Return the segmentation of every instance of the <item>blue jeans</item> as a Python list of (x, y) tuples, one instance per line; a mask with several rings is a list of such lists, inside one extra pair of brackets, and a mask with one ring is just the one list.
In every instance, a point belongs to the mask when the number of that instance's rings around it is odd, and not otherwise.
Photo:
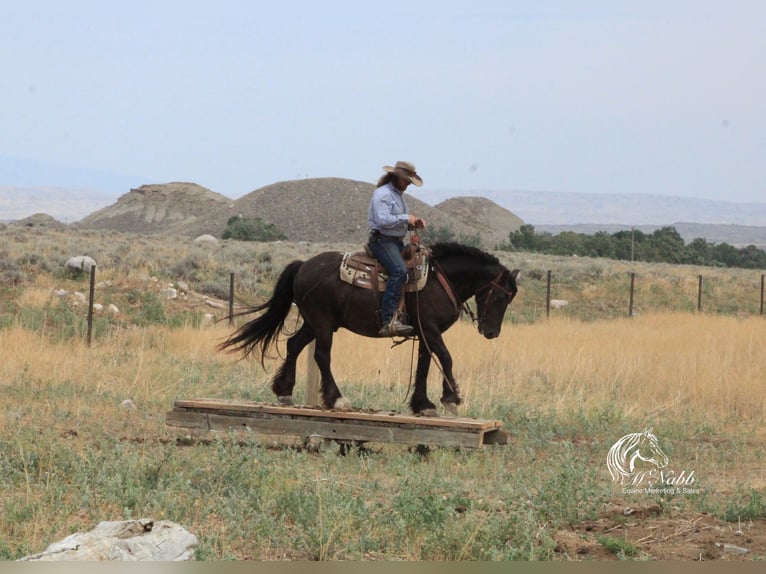
[(383, 326), (390, 322), (397, 310), (402, 289), (407, 280), (407, 268), (401, 254), (404, 245), (402, 239), (379, 235), (370, 239), (369, 246), (375, 257), (388, 274), (387, 285), (382, 297), (380, 315)]

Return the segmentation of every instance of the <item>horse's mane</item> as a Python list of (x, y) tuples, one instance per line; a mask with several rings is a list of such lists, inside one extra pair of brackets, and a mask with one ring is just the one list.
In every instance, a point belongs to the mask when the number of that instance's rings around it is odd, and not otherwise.
[(454, 242), (439, 242), (428, 246), (431, 251), (431, 256), (435, 261), (439, 261), (445, 258), (460, 256), (466, 256), (489, 265), (499, 264), (499, 260), (493, 255), (483, 251), (475, 247)]

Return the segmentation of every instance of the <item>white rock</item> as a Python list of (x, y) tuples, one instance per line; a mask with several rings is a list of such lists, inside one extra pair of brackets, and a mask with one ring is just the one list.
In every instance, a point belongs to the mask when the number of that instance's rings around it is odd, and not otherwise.
[(171, 287), (168, 287), (163, 289), (159, 292), (159, 296), (163, 298), (170, 299), (176, 299), (178, 294), (176, 289)]
[(550, 304), (551, 308), (555, 309), (559, 309), (564, 307), (568, 305), (569, 303), (568, 301), (564, 300), (551, 299)]
[(66, 268), (78, 271), (90, 271), (91, 267), (96, 266), (96, 261), (92, 258), (88, 256), (81, 255), (79, 256), (70, 257), (66, 262), (65, 265)]
[(215, 237), (209, 234), (203, 234), (194, 239), (194, 243), (198, 245), (202, 245), (206, 244), (211, 245), (217, 245), (218, 241)]
[(722, 543), (715, 543), (716, 546), (723, 549), (726, 552), (733, 554), (740, 555), (744, 555), (750, 553), (750, 549), (734, 545)]
[(41, 553), (25, 557), (21, 561), (180, 561), (193, 559), (194, 549), (198, 543), (197, 537), (178, 525), (169, 521), (156, 521), (146, 518), (138, 520), (128, 521), (101, 522), (91, 531), (84, 533), (76, 533), (50, 545)]
[(111, 314), (115, 314), (113, 315), (119, 314), (119, 310), (117, 306), (113, 304), (109, 304), (108, 308), (108, 312)]

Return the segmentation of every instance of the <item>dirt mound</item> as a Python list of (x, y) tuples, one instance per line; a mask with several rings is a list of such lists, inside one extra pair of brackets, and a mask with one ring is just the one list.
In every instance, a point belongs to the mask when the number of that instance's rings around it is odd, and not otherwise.
[[(257, 190), (237, 200), (234, 209), (243, 217), (259, 217), (276, 225), (293, 241), (332, 242), (364, 242), (368, 232), (366, 221), (370, 198), (374, 190), (374, 184), (338, 178), (318, 178), (277, 183)], [(477, 234), (477, 230), (457, 219), (417, 199), (417, 191), (405, 195), (410, 211), (424, 218), (431, 229), (449, 228), (457, 235), (472, 236)]]
[(13, 224), (28, 227), (42, 227), (50, 229), (61, 230), (65, 229), (67, 226), (50, 215), (43, 213), (37, 213), (27, 217), (13, 222)]
[[(90, 229), (108, 229), (125, 232), (148, 233), (173, 233), (183, 228), (196, 226), (206, 230), (210, 215), (224, 212), (232, 204), (232, 200), (194, 183), (174, 182), (166, 184), (154, 184), (141, 186), (118, 198), (117, 203), (97, 211), (89, 215), (76, 224), (78, 227)], [(212, 232), (209, 229), (198, 233)]]
[[(374, 184), (339, 178), (316, 178), (279, 182), (256, 190), (236, 200), (232, 200), (193, 183), (175, 183), (142, 186), (120, 197), (116, 204), (102, 209), (86, 217), (76, 225), (88, 229), (108, 229), (149, 234), (169, 234), (191, 236), (206, 234), (221, 237), (229, 218), (234, 215), (250, 218), (258, 218), (277, 227), (292, 241), (363, 243), (368, 235), (366, 216)], [(457, 240), (479, 237), (483, 247), (491, 249), (504, 240), (518, 220), (513, 214), (484, 198), (462, 198), (445, 202), (447, 209), (431, 206), (419, 200), (416, 189), (405, 196), (411, 212), (423, 217), (432, 231), (449, 230)]]

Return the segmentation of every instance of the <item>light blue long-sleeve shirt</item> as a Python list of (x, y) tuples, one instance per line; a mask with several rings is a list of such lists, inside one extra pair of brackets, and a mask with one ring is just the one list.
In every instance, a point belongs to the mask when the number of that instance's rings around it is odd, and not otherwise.
[(390, 182), (374, 190), (368, 212), (368, 223), (370, 230), (378, 230), (381, 234), (394, 237), (405, 237), (409, 221), (408, 208), (402, 193), (396, 190)]

